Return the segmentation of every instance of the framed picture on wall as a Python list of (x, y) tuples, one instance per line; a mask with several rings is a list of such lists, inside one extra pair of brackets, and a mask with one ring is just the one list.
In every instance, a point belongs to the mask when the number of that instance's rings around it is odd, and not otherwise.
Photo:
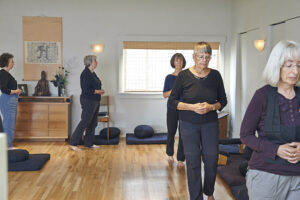
[(18, 88), (22, 90), (21, 94), (19, 95), (22, 96), (28, 96), (28, 89), (27, 84), (18, 84)]

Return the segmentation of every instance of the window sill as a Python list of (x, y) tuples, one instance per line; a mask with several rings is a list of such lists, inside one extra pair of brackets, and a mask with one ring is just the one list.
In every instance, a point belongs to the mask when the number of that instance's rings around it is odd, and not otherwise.
[(162, 92), (119, 92), (118, 95), (119, 98), (126, 99), (164, 99), (164, 98), (162, 94)]

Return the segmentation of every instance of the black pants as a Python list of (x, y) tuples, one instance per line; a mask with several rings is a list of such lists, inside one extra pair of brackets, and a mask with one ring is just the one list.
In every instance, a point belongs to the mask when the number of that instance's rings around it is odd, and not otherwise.
[(95, 129), (97, 126), (98, 121), (97, 121), (99, 109), (100, 107), (100, 102), (95, 101), (82, 98), (80, 98), (81, 108), (82, 106), (81, 120), (77, 126), (74, 132), (71, 137), (70, 144), (70, 145), (77, 146), (79, 143), (83, 133), (85, 129), (86, 130), (84, 140), (84, 144), (86, 147), (90, 147), (93, 145), (95, 133)]
[[(209, 196), (213, 194), (216, 177), (217, 166), (218, 156), (218, 137), (219, 133), (218, 126), (218, 121), (214, 122), (205, 124), (194, 124), (184, 121), (180, 120), (180, 126), (186, 160), (188, 185), (191, 200), (203, 200), (203, 193)], [(204, 164), (204, 186), (202, 190), (201, 165), (201, 156)]]
[[(170, 108), (168, 108), (167, 111), (167, 126), (168, 130), (167, 141), (166, 152), (168, 156), (173, 156), (174, 152), (174, 138), (177, 130), (178, 124), (178, 111)], [(179, 130), (179, 140), (177, 154), (177, 160), (180, 161), (185, 161), (184, 151), (181, 134), (180, 127)]]

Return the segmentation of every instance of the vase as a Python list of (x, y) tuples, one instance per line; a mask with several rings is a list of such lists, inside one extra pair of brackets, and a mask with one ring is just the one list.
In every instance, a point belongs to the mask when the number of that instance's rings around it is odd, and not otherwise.
[(64, 89), (60, 86), (58, 86), (58, 95), (59, 97), (62, 96), (62, 89)]

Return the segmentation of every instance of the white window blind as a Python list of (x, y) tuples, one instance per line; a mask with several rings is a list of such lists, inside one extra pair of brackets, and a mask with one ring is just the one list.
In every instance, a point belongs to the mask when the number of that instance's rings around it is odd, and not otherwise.
[[(124, 92), (161, 92), (163, 88), (164, 82), (166, 76), (174, 71), (170, 64), (170, 59), (175, 53), (179, 53), (183, 54), (186, 60), (186, 65), (185, 69), (195, 65), (192, 57), (193, 51), (193, 47), (195, 43), (189, 42), (181, 42), (183, 43), (175, 42), (123, 42), (123, 59), (124, 75), (123, 73)], [(219, 43), (210, 43), (213, 49), (212, 56), (209, 67), (211, 68), (218, 69), (219, 67)]]

